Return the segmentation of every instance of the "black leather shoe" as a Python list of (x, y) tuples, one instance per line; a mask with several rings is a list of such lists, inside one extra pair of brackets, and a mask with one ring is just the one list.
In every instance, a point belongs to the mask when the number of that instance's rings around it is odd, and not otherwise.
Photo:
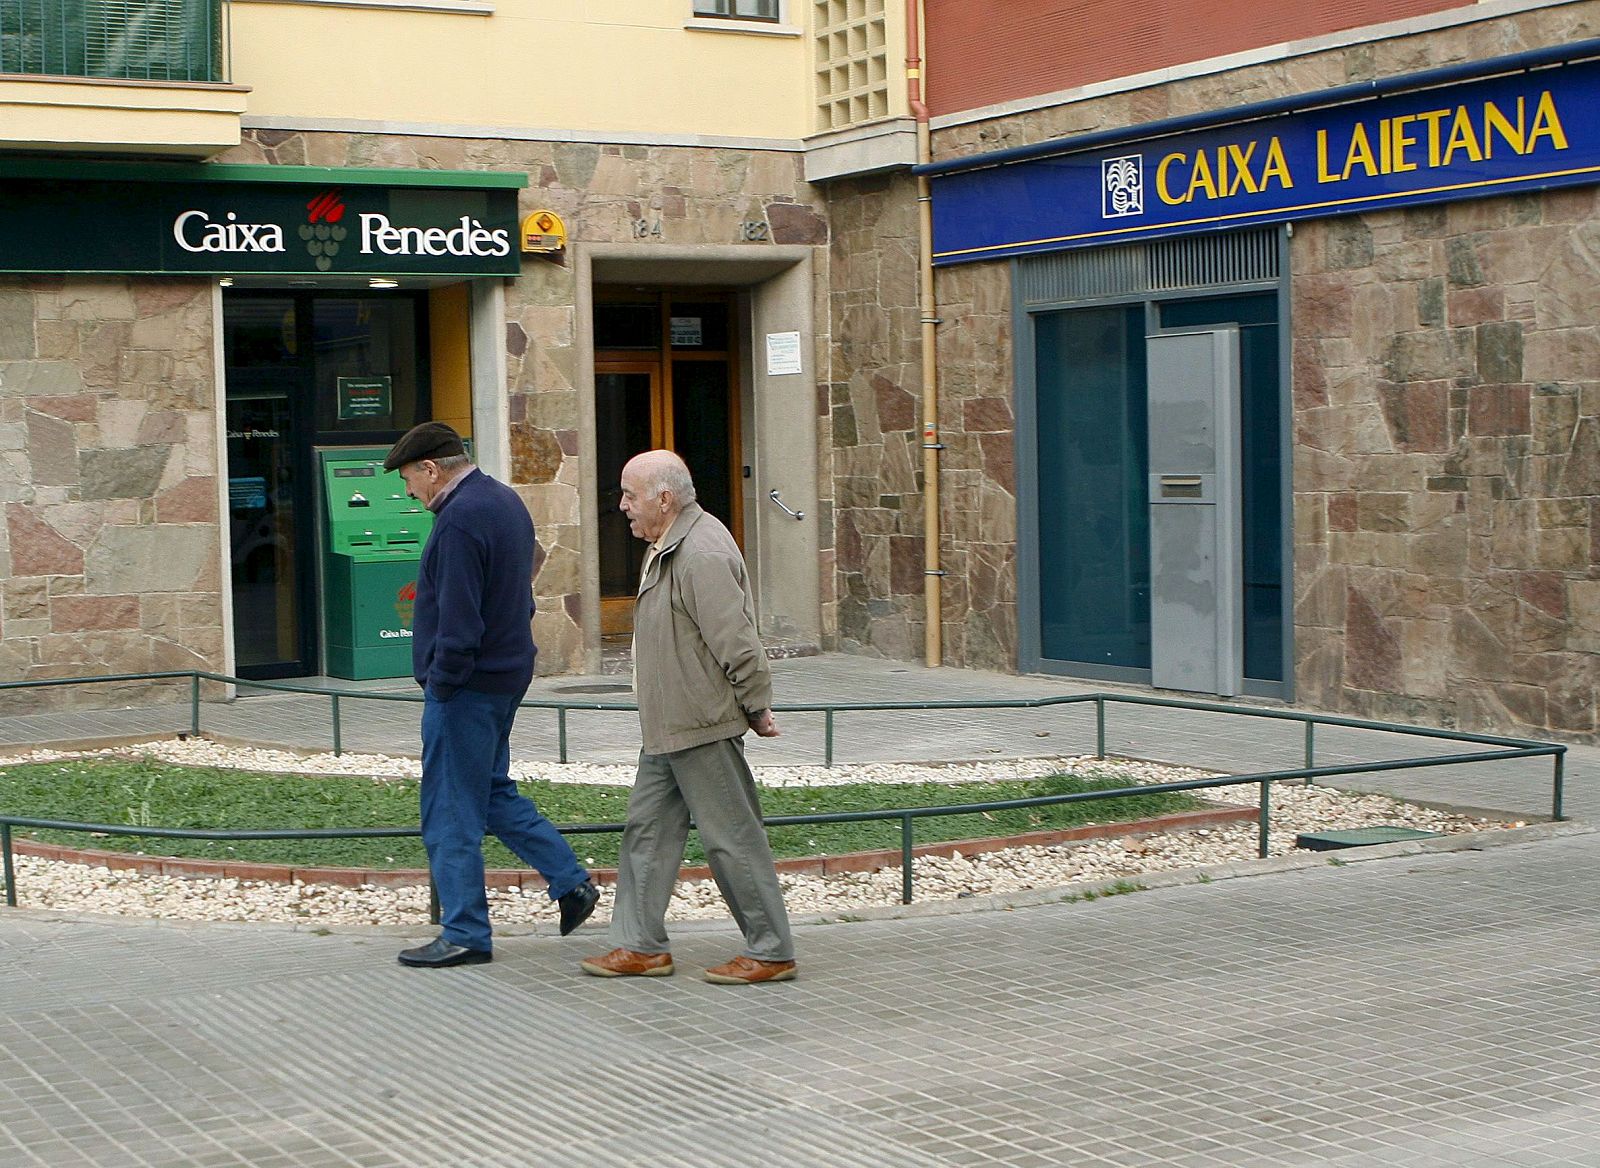
[(412, 967), (438, 968), (460, 965), (489, 963), (493, 959), (490, 951), (472, 949), (453, 944), (439, 937), (427, 945), (401, 951), (398, 957), (399, 963)]
[(600, 898), (600, 893), (591, 880), (587, 880), (582, 884), (558, 899), (560, 913), (560, 935), (566, 936), (583, 924), (592, 914)]

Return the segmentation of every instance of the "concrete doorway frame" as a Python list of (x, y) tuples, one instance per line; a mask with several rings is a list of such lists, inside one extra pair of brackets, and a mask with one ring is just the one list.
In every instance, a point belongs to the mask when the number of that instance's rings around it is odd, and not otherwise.
[[(819, 485), (815, 394), (819, 380), (817, 335), (814, 327), (813, 248), (806, 246), (699, 246), (596, 244), (575, 248), (577, 354), (582, 478), (580, 507), (583, 547), (581, 594), (585, 672), (599, 673), (601, 666), (593, 319), (593, 290), (596, 284), (728, 288), (737, 292), (734, 322), (740, 334), (742, 443), (750, 477), (743, 479), (745, 555), (752, 571), (761, 633), (774, 638), (821, 639), (818, 511)], [(796, 331), (801, 337), (802, 373), (773, 375), (766, 372), (766, 335)], [(807, 517), (798, 522), (771, 502), (767, 493), (779, 489), (784, 502)]]

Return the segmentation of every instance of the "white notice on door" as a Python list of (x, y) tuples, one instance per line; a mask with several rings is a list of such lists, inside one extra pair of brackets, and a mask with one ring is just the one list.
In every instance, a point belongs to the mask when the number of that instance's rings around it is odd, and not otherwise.
[(802, 365), (799, 332), (783, 332), (766, 334), (767, 364), (767, 372), (768, 376), (795, 374), (802, 374)]
[(703, 345), (702, 317), (686, 317), (672, 316), (670, 320), (670, 337), (672, 346), (698, 347)]

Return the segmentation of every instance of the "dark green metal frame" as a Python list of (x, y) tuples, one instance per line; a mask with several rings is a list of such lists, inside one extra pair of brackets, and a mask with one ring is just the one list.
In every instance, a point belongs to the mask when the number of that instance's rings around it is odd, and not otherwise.
[[(1258, 856), (1267, 856), (1272, 783), (1537, 757), (1552, 758), (1551, 819), (1562, 821), (1566, 745), (1309, 713), (1134, 695), (1094, 693), (1033, 699), (860, 703), (795, 703), (774, 706), (777, 713), (822, 712), (825, 720), (824, 766), (834, 765), (835, 720), (841, 712), (997, 709), (1025, 709), (1092, 703), (1095, 708), (1095, 757), (1105, 759), (1107, 704), (1159, 707), (1303, 723), (1305, 766), (1298, 768), (994, 802), (765, 818), (767, 826), (898, 820), (901, 825), (902, 903), (913, 901), (913, 827), (918, 818), (976, 813), (1169, 792), (1187, 792), (1249, 784), (1259, 785)], [(11, 831), (15, 827), (144, 837), (225, 840), (417, 837), (421, 827), (396, 828), (217, 831), (97, 824), (0, 815), (0, 860), (3, 864), (6, 905), (17, 905)], [(253, 681), (202, 671), (177, 671), (0, 683), (0, 691), (136, 681), (190, 681), (190, 734), (202, 734), (201, 682), (207, 681), (273, 691), (325, 696), (330, 700), (333, 754), (342, 754), (342, 699), (421, 703), (421, 694), (326, 690), (290, 683)], [(1319, 767), (1315, 765), (1315, 728), (1319, 725), (1373, 731), (1503, 748), (1473, 753), (1417, 757)], [(559, 762), (568, 763), (568, 714), (571, 710), (629, 712), (638, 708), (632, 703), (580, 702), (535, 699), (523, 701), (522, 707), (557, 711)], [(621, 833), (622, 823), (560, 825), (564, 835)], [(436, 901), (430, 917), (437, 922)]]

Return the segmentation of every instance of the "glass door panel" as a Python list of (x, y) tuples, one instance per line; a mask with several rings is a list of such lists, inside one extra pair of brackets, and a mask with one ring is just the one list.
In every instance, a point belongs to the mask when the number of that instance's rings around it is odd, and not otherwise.
[(627, 518), (620, 512), (620, 475), (628, 459), (658, 445), (659, 422), (654, 365), (645, 365), (630, 369), (613, 367), (596, 373), (596, 455), (600, 588), (602, 603), (602, 633), (611, 634), (630, 631), (633, 599), (637, 591), (646, 544), (632, 535)]
[(230, 533), (236, 660), (240, 676), (260, 678), (295, 676), (308, 672), (307, 622), (303, 619), (303, 583), (309, 573), (301, 571), (304, 518), (302, 471), (295, 456), (293, 407), (288, 393), (230, 396), (227, 407)]
[(672, 366), (672, 448), (685, 460), (694, 481), (699, 504), (719, 519), (737, 536), (741, 527), (735, 514), (736, 494), (730, 445), (731, 424), (729, 369), (725, 361), (676, 360)]
[(623, 635), (631, 631), (632, 608), (646, 545), (632, 536), (618, 508), (620, 469), (633, 455), (655, 447), (679, 453), (691, 471), (701, 506), (724, 522), (742, 547), (742, 504), (738, 442), (739, 414), (732, 298), (712, 291), (674, 292), (669, 289), (598, 289), (594, 311), (599, 566), (603, 636)]
[(1035, 320), (1038, 430), (1041, 657), (1046, 659), (1142, 669), (1150, 667), (1150, 567), (1148, 507), (1144, 313), (1143, 305), (1041, 313)]

